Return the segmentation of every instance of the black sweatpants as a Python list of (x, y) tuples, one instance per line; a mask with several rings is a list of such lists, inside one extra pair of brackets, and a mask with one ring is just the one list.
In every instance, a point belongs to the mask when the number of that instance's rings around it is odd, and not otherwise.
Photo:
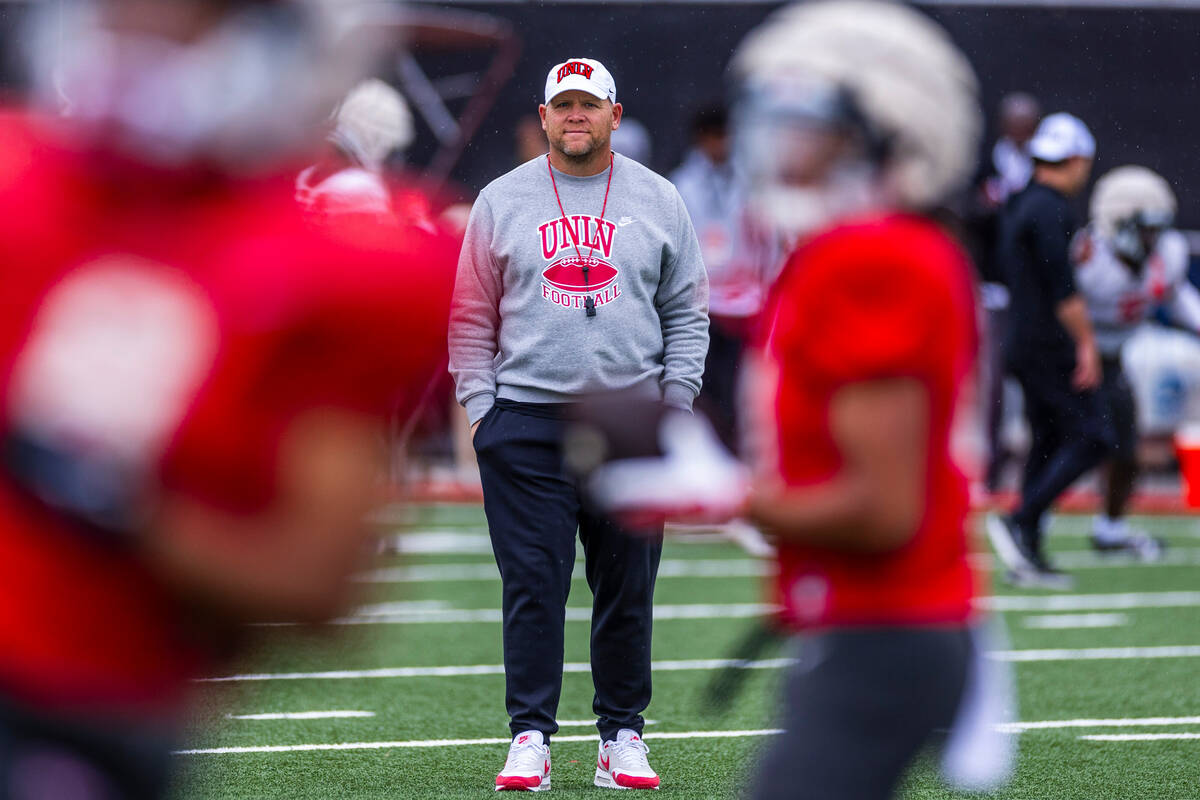
[(738, 390), (743, 355), (747, 341), (714, 321), (709, 328), (710, 342), (706, 357), (701, 393), (697, 400), (698, 408), (708, 416), (722, 442), (733, 452), (738, 452), (740, 447), (739, 439)]
[(1007, 308), (986, 310), (986, 332), (980, 357), (980, 389), (983, 409), (988, 457), (985, 476), (985, 483), (989, 491), (995, 491), (999, 486), (1002, 470), (1010, 456), (1002, 438), (1004, 415), (1004, 385), (1005, 373), (1003, 341), (1006, 335), (1009, 322), (1009, 312)]
[(785, 684), (783, 734), (774, 738), (752, 781), (754, 800), (888, 800), (908, 766), (935, 735), (952, 727), (963, 694), (974, 645), (967, 629), (890, 628), (886, 629), (836, 630), (801, 639), (797, 663), (789, 672)]
[(593, 594), (591, 622), (591, 665), (595, 692), (593, 705), (602, 739), (615, 739), (617, 731), (625, 727), (640, 732), (645, 724), (641, 714), (651, 700), (651, 645), (653, 592), (662, 546), (662, 529), (631, 534), (583, 507), (575, 482), (563, 472), (563, 404), (532, 404), (498, 400), (476, 429), (475, 440), (491, 541), (503, 584), (503, 642), (506, 682), (506, 705), (513, 734), (533, 728), (548, 737), (557, 731), (556, 716), (562, 681), (565, 611), (576, 553), (576, 531), (583, 545), (587, 580)]
[(1103, 379), (1098, 391), (1103, 415), (1110, 420), (1115, 444), (1110, 455), (1115, 460), (1136, 462), (1136, 451), (1138, 435), (1137, 420), (1137, 406), (1132, 389), (1125, 374), (1119, 357), (1105, 357), (1102, 361)]
[(1116, 444), (1114, 428), (1100, 395), (1096, 391), (1078, 392), (1070, 385), (1074, 365), (1048, 360), (1044, 362), (1026, 363), (1009, 367), (1022, 386), (1032, 441), (1026, 464), (1020, 507), (1013, 513), (1013, 520), (1027, 531), (1040, 538), (1042, 518), (1053, 502), (1077, 479), (1100, 462)]
[(1132, 493), (1138, 470), (1137, 453), (1138, 430), (1136, 401), (1123, 369), (1120, 356), (1103, 358), (1103, 380), (1098, 392), (1104, 413), (1111, 421), (1116, 444), (1108, 459), (1105, 512), (1108, 517), (1115, 519), (1123, 516)]

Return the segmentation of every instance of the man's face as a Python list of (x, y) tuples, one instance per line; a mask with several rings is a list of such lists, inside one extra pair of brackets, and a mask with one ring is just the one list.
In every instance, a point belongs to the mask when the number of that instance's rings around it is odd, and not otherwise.
[(1032, 138), (1036, 130), (1039, 120), (1035, 109), (1027, 110), (1023, 109), (1008, 113), (1000, 120), (1001, 135), (1020, 145), (1024, 145)]
[(730, 139), (726, 132), (713, 131), (700, 134), (696, 139), (696, 145), (699, 150), (704, 153), (709, 160), (716, 164), (723, 164), (729, 159)]
[(182, 0), (165, 4), (158, 0), (111, 0), (101, 5), (102, 18), (107, 26), (115, 31), (152, 34), (175, 42), (190, 42), (208, 31), (218, 23), (226, 12), (223, 3), (203, 0)]
[(539, 114), (551, 148), (571, 158), (585, 158), (591, 154), (608, 146), (613, 132), (619, 125), (622, 107), (606, 99), (599, 99), (581, 90), (569, 90), (556, 95), (550, 103), (539, 107)]
[(1067, 166), (1069, 171), (1070, 181), (1070, 189), (1067, 193), (1073, 195), (1078, 193), (1083, 190), (1087, 183), (1090, 176), (1093, 164), (1093, 159), (1088, 158), (1081, 156), (1076, 156), (1069, 159)]

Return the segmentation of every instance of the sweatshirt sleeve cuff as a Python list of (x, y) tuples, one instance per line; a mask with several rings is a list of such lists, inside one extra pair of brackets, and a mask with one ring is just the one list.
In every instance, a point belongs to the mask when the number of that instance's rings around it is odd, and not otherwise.
[(481, 419), (482, 419), (495, 403), (495, 395), (489, 392), (484, 392), (474, 395), (467, 399), (464, 405), (467, 413), (469, 424), (473, 425)]
[(695, 397), (695, 394), (691, 388), (685, 385), (673, 382), (664, 384), (663, 393), (663, 402), (667, 405), (691, 411)]

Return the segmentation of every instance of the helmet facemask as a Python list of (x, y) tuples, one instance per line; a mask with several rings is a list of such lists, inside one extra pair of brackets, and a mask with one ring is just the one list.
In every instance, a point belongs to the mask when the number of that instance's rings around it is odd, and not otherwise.
[[(731, 76), (742, 89), (741, 118), (744, 141), (740, 147), (752, 180), (752, 202), (759, 202), (759, 215), (782, 223), (785, 235), (801, 233), (871, 209), (922, 212), (935, 208), (968, 180), (975, 165), (981, 121), (978, 103), (978, 85), (969, 63), (941, 28), (924, 15), (900, 3), (883, 0), (814, 0), (783, 7), (746, 37), (731, 60)], [(826, 158), (818, 180), (799, 185), (795, 179), (811, 172), (806, 165), (822, 158)], [(779, 132), (790, 127), (823, 132), (816, 136)], [(800, 170), (785, 148), (799, 147)], [(831, 146), (826, 136), (838, 136), (839, 146)]]
[(887, 138), (871, 127), (846, 89), (818, 81), (792, 82), (746, 88), (734, 109), (735, 156), (745, 172), (750, 186), (750, 201), (754, 215), (770, 224), (788, 246), (837, 219), (887, 205), (889, 201), (881, 176), (890, 147)]
[(1173, 225), (1173, 214), (1163, 211), (1142, 210), (1116, 223), (1112, 239), (1112, 245), (1115, 253), (1136, 272), (1140, 273), (1148, 257), (1154, 250), (1162, 233)]

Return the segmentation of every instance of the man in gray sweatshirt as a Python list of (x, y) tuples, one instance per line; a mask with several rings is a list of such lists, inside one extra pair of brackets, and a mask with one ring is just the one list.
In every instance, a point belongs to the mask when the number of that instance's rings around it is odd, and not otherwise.
[(548, 156), (539, 156), (492, 182), (482, 191), (471, 212), (459, 264), (449, 333), (450, 369), (472, 426), (492, 544), (503, 582), (503, 630), (507, 704), (513, 743), (495, 789), (550, 789), (549, 737), (557, 731), (556, 714), (562, 680), (564, 622), (578, 530), (593, 596), (591, 658), (600, 745), (595, 784), (615, 788), (657, 788), (660, 781), (647, 762), (642, 713), (651, 697), (650, 652), (653, 589), (661, 551), (661, 529), (631, 535), (585, 508), (561, 461), (564, 413), (584, 393), (623, 389), (638, 390), (688, 409), (699, 391), (708, 341), (707, 282), (697, 240), (683, 201), (670, 183), (638, 163), (612, 152), (609, 141), (623, 114), (611, 74), (597, 61), (574, 57), (550, 69), (540, 114), (550, 144)]

